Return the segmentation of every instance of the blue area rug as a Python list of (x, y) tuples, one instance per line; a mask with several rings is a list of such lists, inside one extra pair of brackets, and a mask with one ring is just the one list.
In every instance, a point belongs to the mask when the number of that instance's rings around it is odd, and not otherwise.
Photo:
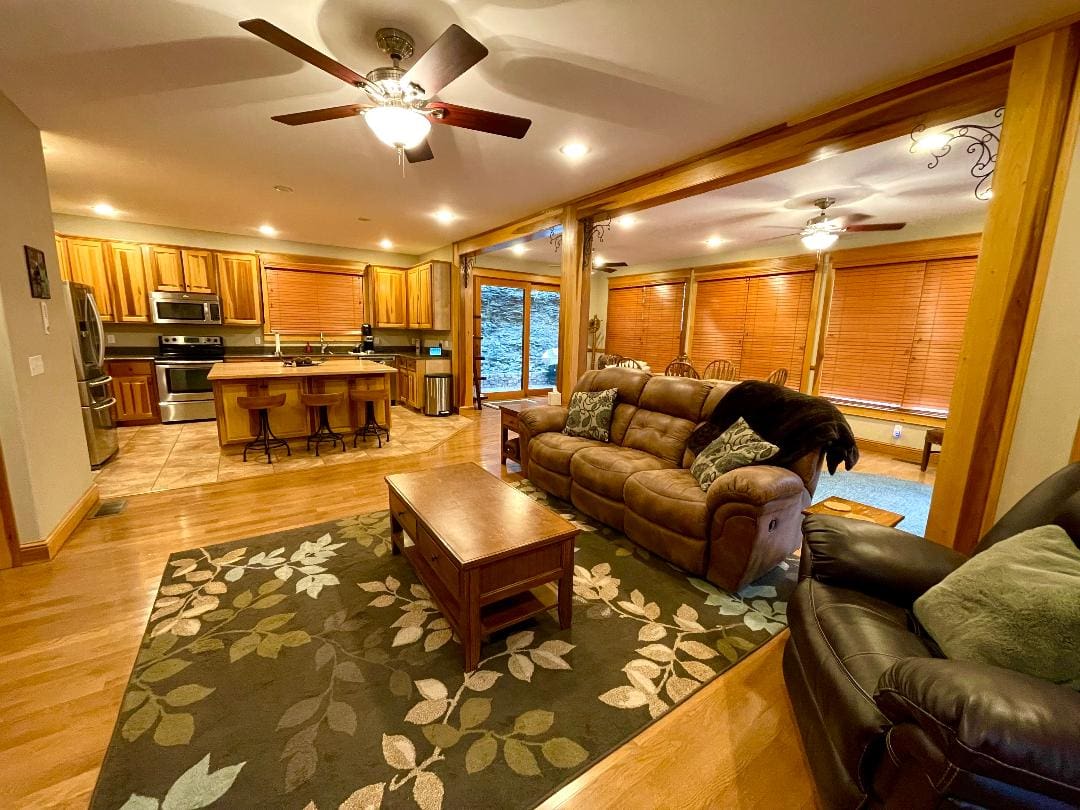
[(932, 489), (931, 485), (877, 475), (854, 472), (839, 471), (832, 477), (824, 470), (812, 499), (815, 503), (832, 496), (846, 498), (905, 515), (897, 528), (920, 536), (924, 533), (929, 509)]

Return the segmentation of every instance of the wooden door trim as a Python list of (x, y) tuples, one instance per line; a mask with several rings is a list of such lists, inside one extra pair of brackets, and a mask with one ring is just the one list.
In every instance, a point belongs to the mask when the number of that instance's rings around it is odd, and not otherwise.
[(536, 284), (545, 284), (550, 286), (559, 287), (561, 280), (559, 276), (508, 271), (499, 269), (474, 266), (472, 273), (474, 277), (481, 279), (497, 279), (509, 281), (521, 281)]

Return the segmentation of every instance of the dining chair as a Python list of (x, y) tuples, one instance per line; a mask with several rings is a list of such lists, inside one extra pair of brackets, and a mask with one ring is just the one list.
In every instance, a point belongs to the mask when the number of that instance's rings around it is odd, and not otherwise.
[(664, 376), (671, 376), (695, 379), (700, 379), (700, 376), (689, 360), (686, 355), (682, 355), (669, 363), (664, 372)]
[(780, 368), (772, 372), (766, 379), (767, 382), (782, 386), (785, 385), (789, 374), (788, 369), (784, 368)]
[(724, 381), (733, 381), (737, 379), (736, 366), (732, 361), (724, 359), (712, 360), (706, 367), (702, 375), (703, 379), (708, 379)]

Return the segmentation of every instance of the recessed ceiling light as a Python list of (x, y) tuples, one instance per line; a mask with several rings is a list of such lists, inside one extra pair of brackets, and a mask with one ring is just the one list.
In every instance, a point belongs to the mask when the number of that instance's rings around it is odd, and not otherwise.
[(638, 224), (637, 218), (629, 214), (628, 214), (617, 217), (613, 222), (623, 229), (628, 229)]
[(598, 268), (604, 264), (605, 260), (603, 256), (597, 254), (593, 256), (592, 261), (593, 266)]
[(988, 189), (985, 194), (983, 198), (983, 199), (988, 201), (989, 200), (993, 198), (994, 194), (994, 193), (992, 189)]
[(566, 157), (573, 159), (578, 159), (582, 158), (589, 153), (590, 149), (587, 145), (581, 142), (574, 141), (566, 143), (559, 147), (560, 153)]
[(705, 240), (705, 244), (708, 248), (713, 249), (717, 248), (726, 243), (728, 241), (721, 237), (713, 235), (709, 237)]
[(446, 208), (441, 208), (433, 214), (436, 220), (443, 224), (448, 224), (454, 221), (458, 216), (452, 211)]
[(388, 238), (384, 238), (380, 240), (379, 245), (382, 249), (388, 250), (394, 247), (394, 243)]
[(279, 192), (286, 193), (291, 193), (295, 190), (290, 186), (282, 184), (278, 184), (273, 186), (274, 190)]
[(263, 224), (258, 227), (258, 231), (262, 234), (269, 237), (273, 237), (278, 234), (278, 230), (272, 226), (268, 224)]
[(515, 244), (511, 249), (512, 253), (517, 256), (522, 256), (527, 252), (527, 248), (522, 244)]
[(919, 136), (914, 145), (916, 151), (923, 152), (931, 152), (942, 148), (948, 144), (950, 140), (950, 136), (946, 133), (942, 132), (928, 133)]
[(92, 205), (92, 210), (99, 215), (112, 217), (117, 216), (120, 212), (110, 204), (104, 202), (100, 202)]

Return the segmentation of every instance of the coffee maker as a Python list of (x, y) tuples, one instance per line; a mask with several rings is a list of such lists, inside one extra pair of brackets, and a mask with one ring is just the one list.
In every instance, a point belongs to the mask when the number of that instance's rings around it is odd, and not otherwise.
[(362, 338), (361, 347), (361, 352), (366, 353), (374, 353), (375, 347), (375, 342), (372, 325), (368, 323), (364, 323), (361, 327)]

